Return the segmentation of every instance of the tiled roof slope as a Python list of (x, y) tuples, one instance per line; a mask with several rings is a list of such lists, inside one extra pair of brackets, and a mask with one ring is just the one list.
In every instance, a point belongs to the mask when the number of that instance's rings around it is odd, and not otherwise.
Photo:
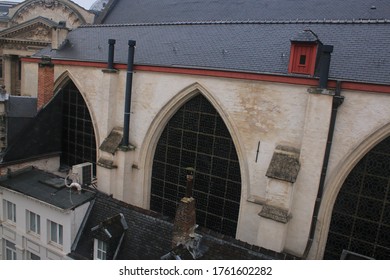
[(390, 1), (384, 0), (351, 0), (347, 1), (333, 0), (224, 0), (140, 0), (113, 0), (117, 2), (106, 15), (102, 22), (106, 24), (119, 23), (146, 23), (187, 21), (210, 21), (231, 20), (235, 21), (256, 20), (294, 20), (298, 19), (302, 20), (313, 19), (385, 19), (390, 17)]
[[(94, 235), (91, 229), (106, 220), (121, 213), (124, 217), (128, 226), (117, 259), (126, 260), (157, 260), (166, 255), (171, 251), (172, 233), (173, 225), (170, 219), (154, 212), (136, 207), (115, 199), (102, 193), (98, 193), (95, 199), (95, 203), (84, 227), (80, 238), (75, 246), (75, 250), (70, 253), (70, 257), (77, 259), (93, 259), (93, 241)], [(201, 229), (198, 233), (203, 236), (201, 241), (203, 250), (201, 259), (293, 259), (293, 256), (282, 253), (277, 253), (270, 251), (230, 238), (211, 232), (205, 229)], [(187, 258), (192, 257), (188, 253), (184, 255)]]
[(290, 42), (298, 33), (308, 29), (314, 32), (322, 43), (334, 46), (331, 62), (330, 73), (330, 78), (353, 81), (383, 84), (390, 84), (390, 52), (388, 48), (390, 44), (390, 20), (381, 21), (330, 21), (256, 22), (184, 23), (168, 24), (100, 25), (80, 27), (68, 35), (69, 43), (60, 51), (52, 51), (48, 48), (38, 53), (38, 57), (45, 55), (60, 59), (86, 61), (107, 61), (108, 51), (108, 39), (116, 39), (115, 61), (126, 64), (128, 47), (126, 42), (130, 39), (137, 41), (135, 56), (135, 64), (160, 66), (225, 70), (283, 75), (287, 74), (290, 50)]
[(73, 209), (93, 199), (96, 193), (88, 191), (83, 191), (80, 193), (75, 192), (65, 186), (64, 179), (55, 175), (33, 167), (27, 168), (0, 178), (0, 186), (16, 192), (26, 196), (34, 198), (38, 200), (54, 206), (63, 210)]

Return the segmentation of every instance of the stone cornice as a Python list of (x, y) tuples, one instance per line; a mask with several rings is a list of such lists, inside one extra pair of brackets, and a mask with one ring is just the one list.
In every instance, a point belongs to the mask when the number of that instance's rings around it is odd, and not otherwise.
[(35, 29), (38, 26), (43, 26), (49, 28), (53, 28), (51, 27), (56, 26), (56, 23), (46, 18), (42, 17), (38, 17), (34, 19), (12, 27), (5, 29), (0, 32), (0, 37), (10, 37), (15, 34), (21, 33), (26, 31)]

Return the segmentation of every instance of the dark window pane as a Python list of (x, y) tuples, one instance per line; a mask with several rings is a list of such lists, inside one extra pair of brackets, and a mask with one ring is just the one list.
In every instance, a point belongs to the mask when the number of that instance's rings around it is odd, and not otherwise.
[(156, 147), (152, 173), (151, 208), (173, 218), (175, 214), (177, 203), (185, 194), (186, 182), (186, 167), (194, 167), (196, 171), (193, 189), (193, 195), (196, 200), (197, 224), (228, 235), (235, 236), (241, 195), (241, 183), (240, 168), (237, 155), (229, 132), (222, 119), (209, 101), (201, 95), (197, 95), (178, 110), (168, 123)]
[(89, 162), (93, 163), (93, 171), (96, 175), (96, 147), (94, 131), (88, 108), (83, 98), (73, 82), (69, 82), (60, 92), (63, 101), (62, 108), (63, 121), (62, 136), (62, 148), (61, 163), (70, 166), (85, 162)]
[[(389, 237), (390, 233), (390, 157), (390, 137), (388, 137), (371, 150), (355, 167), (347, 177), (337, 197), (333, 210), (331, 224), (324, 256), (329, 258), (340, 255), (339, 246), (347, 250), (376, 259), (389, 259), (390, 245)], [(337, 251), (334, 247), (338, 247)]]

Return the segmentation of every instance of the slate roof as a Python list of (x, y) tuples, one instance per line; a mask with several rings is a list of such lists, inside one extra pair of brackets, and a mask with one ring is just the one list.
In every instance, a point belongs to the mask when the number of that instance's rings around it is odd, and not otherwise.
[(39, 111), (35, 117), (23, 124), (23, 127), (18, 134), (14, 135), (14, 139), (7, 147), (3, 154), (0, 154), (0, 165), (6, 165), (17, 161), (33, 159), (34, 158), (49, 155), (60, 154), (61, 150), (61, 138), (62, 128), (59, 124), (62, 122), (61, 95), (56, 95), (52, 100), (52, 101)]
[(105, 17), (101, 23), (109, 24), (118, 23), (153, 23), (187, 21), (218, 21), (229, 20), (236, 21), (259, 20), (278, 20), (337, 19), (388, 19), (390, 16), (390, 1), (382, 0), (351, 0), (347, 1), (333, 0), (224, 0), (140, 0), (114, 0), (115, 2), (112, 9), (106, 13)]
[(0, 178), (0, 186), (34, 198), (64, 210), (73, 209), (91, 200), (95, 195), (95, 193), (90, 191), (83, 191), (79, 194), (71, 190), (65, 186), (64, 179), (50, 173), (31, 167), (9, 175)]
[(59, 59), (85, 61), (94, 61), (103, 62), (107, 61), (108, 51), (108, 39), (116, 39), (115, 62), (127, 64), (128, 40), (136, 40), (135, 64), (174, 67), (224, 70), (283, 75), (287, 75), (290, 49), (290, 40), (304, 30), (310, 30), (315, 33), (323, 44), (335, 46), (332, 55), (329, 78), (334, 79), (383, 84), (390, 84), (390, 52), (388, 47), (390, 43), (390, 20), (383, 20), (363, 21), (365, 20), (323, 21), (296, 21), (274, 22), (263, 21), (255, 22), (193, 22), (170, 24), (136, 24), (83, 26), (71, 32), (68, 37), (69, 43), (62, 49), (58, 51), (52, 51), (48, 47), (35, 55), (39, 57), (44, 55)]
[[(80, 237), (73, 246), (74, 250), (70, 253), (70, 257), (76, 259), (93, 259), (93, 242), (96, 237), (96, 227), (122, 213), (128, 227), (125, 231), (124, 238), (116, 259), (123, 260), (157, 260), (166, 255), (171, 251), (171, 242), (173, 225), (170, 219), (152, 211), (139, 208), (122, 202), (102, 193), (97, 193), (92, 209), (88, 217), (85, 225), (81, 230)], [(199, 229), (198, 234), (202, 235), (201, 243), (202, 255), (201, 259), (293, 259), (296, 257), (283, 253), (278, 253), (254, 246), (232, 238), (223, 236), (205, 229)], [(186, 259), (191, 258), (190, 254), (181, 250), (181, 258)], [(118, 248), (114, 243), (111, 250)], [(112, 256), (112, 251), (107, 253)]]
[(11, 95), (9, 96), (9, 100), (7, 103), (7, 116), (10, 117), (27, 117), (31, 118), (35, 116), (37, 112), (37, 98), (24, 96), (15, 96)]
[(10, 8), (18, 4), (18, 2), (8, 1), (0, 1), (0, 21), (4, 19), (8, 19), (8, 13)]

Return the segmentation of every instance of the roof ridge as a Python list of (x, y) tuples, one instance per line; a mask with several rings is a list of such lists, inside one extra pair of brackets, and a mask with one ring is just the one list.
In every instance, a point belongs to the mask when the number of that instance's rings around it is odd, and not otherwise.
[(304, 20), (297, 19), (293, 20), (257, 20), (235, 21), (197, 21), (187, 22), (183, 21), (177, 22), (160, 22), (152, 23), (154, 22), (144, 23), (128, 23), (106, 24), (90, 24), (82, 25), (78, 28), (110, 27), (120, 27), (143, 26), (159, 26), (182, 25), (210, 25), (243, 24), (386, 24), (390, 23), (390, 19), (322, 19)]

